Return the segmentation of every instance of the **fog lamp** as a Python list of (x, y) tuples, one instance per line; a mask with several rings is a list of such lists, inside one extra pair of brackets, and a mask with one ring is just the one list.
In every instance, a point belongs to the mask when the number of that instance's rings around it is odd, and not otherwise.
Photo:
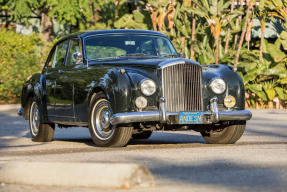
[(141, 96), (137, 98), (135, 102), (135, 103), (137, 107), (137, 108), (142, 109), (146, 107), (147, 106), (147, 102), (146, 98), (145, 98)]
[(227, 108), (231, 108), (235, 106), (236, 102), (236, 101), (235, 97), (234, 97), (230, 95), (229, 95), (225, 97), (224, 100), (224, 104)]

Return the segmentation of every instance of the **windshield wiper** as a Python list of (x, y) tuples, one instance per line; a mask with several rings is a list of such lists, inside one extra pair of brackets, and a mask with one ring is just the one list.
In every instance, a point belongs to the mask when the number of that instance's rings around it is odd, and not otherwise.
[(142, 56), (147, 57), (159, 57), (157, 56), (151, 55), (143, 53), (129, 53), (131, 54), (119, 55), (121, 56), (106, 57), (96, 58), (92, 60), (108, 60), (119, 59), (124, 58), (128, 58), (132, 57), (130, 58), (137, 57), (144, 57)]
[(117, 56), (113, 56), (115, 57), (104, 57), (92, 59), (93, 60), (109, 60), (118, 59), (121, 57)]
[(118, 56), (121, 58), (132, 57), (143, 57), (141, 56), (150, 57), (158, 57), (156, 56), (143, 53), (131, 53), (129, 54), (122, 55)]
[(162, 54), (159, 56), (166, 57), (178, 57), (178, 54)]

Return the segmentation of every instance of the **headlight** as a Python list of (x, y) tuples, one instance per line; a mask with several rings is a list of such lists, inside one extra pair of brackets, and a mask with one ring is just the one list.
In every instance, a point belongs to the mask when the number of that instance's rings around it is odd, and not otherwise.
[(141, 83), (141, 90), (144, 95), (149, 96), (155, 93), (156, 91), (156, 86), (154, 82), (154, 81), (147, 79), (148, 80), (143, 80)]
[(135, 100), (135, 102), (136, 106), (140, 109), (142, 109), (146, 107), (147, 106), (147, 102), (146, 98), (145, 98), (141, 96), (139, 97)]
[(235, 106), (236, 102), (236, 101), (235, 97), (234, 97), (230, 95), (229, 95), (225, 97), (224, 100), (224, 104), (227, 108), (231, 108)]
[(210, 84), (210, 86), (213, 92), (217, 94), (221, 94), (225, 91), (226, 87), (226, 84), (224, 80), (220, 78), (216, 78), (218, 79), (214, 79)]

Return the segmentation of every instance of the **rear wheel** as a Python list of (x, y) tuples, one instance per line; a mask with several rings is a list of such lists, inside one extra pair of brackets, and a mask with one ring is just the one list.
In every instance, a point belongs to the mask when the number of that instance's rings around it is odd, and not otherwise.
[(29, 122), (30, 132), (31, 136), (33, 141), (40, 142), (48, 142), (52, 140), (54, 135), (54, 124), (45, 124), (41, 123), (41, 117), (38, 104), (37, 103), (35, 100), (33, 100), (30, 106)]
[(245, 130), (246, 125), (245, 122), (244, 123), (225, 126), (221, 125), (222, 126), (215, 126), (209, 127), (209, 129), (202, 132), (201, 133), (201, 134), (205, 140), (209, 143), (214, 144), (232, 144), (239, 140), (243, 134)]
[(147, 139), (152, 135), (152, 131), (144, 131), (140, 133), (136, 133), (132, 135), (132, 138), (135, 139)]
[(109, 103), (105, 96), (102, 92), (99, 92), (94, 98), (90, 106), (89, 117), (89, 129), (93, 142), (97, 145), (103, 147), (121, 147), (126, 145), (130, 139), (132, 134), (133, 128), (131, 127), (120, 127), (114, 126), (110, 124), (110, 118), (112, 114), (112, 111)]

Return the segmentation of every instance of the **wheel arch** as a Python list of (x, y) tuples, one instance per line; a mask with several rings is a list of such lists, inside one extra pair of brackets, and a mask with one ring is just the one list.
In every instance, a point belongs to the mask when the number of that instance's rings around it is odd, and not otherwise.
[(25, 120), (29, 120), (30, 112), (30, 107), (32, 103), (34, 95), (31, 91), (28, 95), (27, 95), (25, 104), (24, 109), (24, 114), (25, 116), (24, 115)]

